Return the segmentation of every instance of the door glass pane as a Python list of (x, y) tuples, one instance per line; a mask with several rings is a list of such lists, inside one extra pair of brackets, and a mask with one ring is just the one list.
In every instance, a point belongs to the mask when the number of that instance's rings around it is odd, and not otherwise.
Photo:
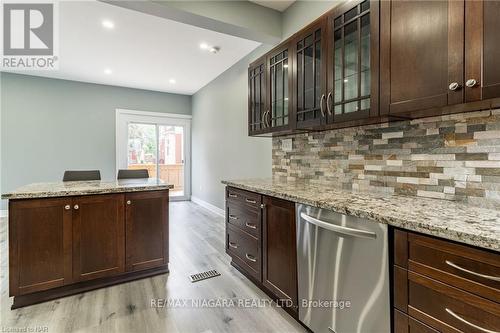
[(276, 67), (272, 66), (270, 71), (271, 97), (271, 117), (272, 121), (270, 125), (275, 126), (274, 122), (276, 106), (276, 72), (275, 74)]
[(304, 90), (303, 81), (303, 60), (302, 51), (297, 53), (297, 59), (297, 102), (296, 108), (297, 106), (297, 111), (299, 111), (303, 110), (303, 88)]
[(315, 97), (316, 104), (315, 102), (315, 107), (318, 108), (320, 107), (321, 99), (321, 77), (322, 73), (321, 68), (321, 42), (317, 41), (315, 44)]
[(346, 100), (358, 97), (358, 45), (357, 22), (355, 21), (345, 26), (344, 53), (344, 98)]
[(335, 82), (334, 91), (334, 102), (340, 102), (342, 98), (342, 29), (339, 29), (334, 32), (334, 78)]
[(258, 124), (260, 120), (261, 104), (261, 92), (260, 83), (261, 85), (260, 78), (260, 73), (258, 76), (254, 78), (255, 89), (254, 96), (255, 94), (255, 99), (254, 116), (255, 119), (254, 122), (255, 123), (257, 128), (260, 128), (260, 125), (256, 125)]
[(158, 160), (159, 178), (175, 186), (170, 192), (171, 196), (184, 196), (184, 153), (183, 149), (184, 133), (184, 128), (181, 126), (176, 126), (158, 125), (159, 135), (158, 139), (159, 143), (159, 147), (158, 152), (159, 156)]
[(283, 63), (280, 63), (276, 65), (276, 100), (277, 98), (276, 105), (276, 115), (275, 113), (276, 121), (276, 126), (281, 126), (282, 124), (283, 108), (283, 98), (284, 100), (283, 91)]
[(369, 15), (366, 15), (361, 18), (361, 96), (366, 96), (370, 94), (370, 38)]
[(304, 87), (305, 93), (304, 91), (305, 104), (304, 106), (305, 110), (314, 108), (314, 82), (313, 59), (313, 46), (309, 46), (304, 49), (304, 77), (305, 75), (304, 83)]
[(348, 113), (358, 111), (358, 101), (356, 101), (354, 102), (346, 103), (344, 106), (344, 113)]
[(128, 150), (127, 157), (127, 169), (147, 169), (149, 173), (149, 178), (157, 178), (156, 169), (156, 164), (157, 160), (156, 156), (157, 152), (156, 139), (156, 126), (153, 124), (148, 124), (130, 123), (128, 126), (128, 137), (127, 146)]
[(288, 124), (288, 105), (289, 101), (288, 90), (289, 89), (288, 84), (288, 62), (286, 58), (283, 63), (283, 82), (284, 89), (283, 87), (284, 97), (284, 105), (283, 103), (284, 108), (283, 112), (284, 116), (284, 125)]

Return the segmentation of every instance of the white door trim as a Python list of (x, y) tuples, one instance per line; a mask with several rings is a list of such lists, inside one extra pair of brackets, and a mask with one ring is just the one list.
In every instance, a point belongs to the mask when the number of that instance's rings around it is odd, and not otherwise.
[(185, 159), (184, 182), (184, 197), (172, 197), (171, 200), (190, 200), (191, 194), (191, 121), (192, 116), (188, 115), (177, 114), (123, 109), (116, 109), (115, 126), (116, 168), (116, 172), (127, 167), (127, 128), (128, 123), (133, 122), (169, 125), (183, 126), (185, 131), (184, 136), (184, 155)]

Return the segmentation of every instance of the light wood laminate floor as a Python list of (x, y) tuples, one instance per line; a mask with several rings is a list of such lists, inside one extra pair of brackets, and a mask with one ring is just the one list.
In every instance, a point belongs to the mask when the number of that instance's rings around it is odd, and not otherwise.
[[(183, 333), (202, 332), (305, 332), (304, 328), (297, 323), (282, 310), (273, 305), (255, 308), (229, 307), (201, 308), (170, 307), (158, 308), (151, 307), (151, 299), (206, 299), (213, 300), (264, 299), (269, 300), (267, 296), (230, 265), (230, 259), (224, 252), (224, 222), (222, 218), (191, 202), (172, 202), (170, 206), (170, 273), (154, 277), (89, 292), (15, 310), (10, 310), (12, 299), (8, 297), (8, 240), (7, 225), (5, 217), (0, 223), (0, 277), (1, 281), (0, 324), (0, 332), (11, 332), (28, 327), (28, 332), (56, 332), (176, 332)], [(192, 284), (187, 275), (216, 268), (222, 276)]]

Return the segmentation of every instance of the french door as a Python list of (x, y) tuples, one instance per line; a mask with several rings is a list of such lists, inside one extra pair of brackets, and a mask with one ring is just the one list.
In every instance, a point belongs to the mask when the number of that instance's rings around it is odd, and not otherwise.
[(158, 178), (175, 186), (170, 192), (171, 200), (189, 200), (190, 194), (190, 116), (123, 110), (117, 110), (117, 169), (147, 169), (150, 178)]

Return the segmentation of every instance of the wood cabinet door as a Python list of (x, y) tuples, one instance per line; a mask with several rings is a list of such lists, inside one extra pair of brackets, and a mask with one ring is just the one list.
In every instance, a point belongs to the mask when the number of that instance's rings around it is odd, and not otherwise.
[(168, 191), (151, 191), (153, 192), (129, 193), (125, 197), (126, 203), (126, 271), (132, 271), (143, 270), (168, 264), (168, 204), (169, 202)]
[(293, 128), (295, 119), (292, 114), (292, 64), (290, 50), (291, 43), (287, 42), (282, 45), (280, 45), (268, 53), (266, 60), (267, 82), (267, 106), (264, 120), (269, 132), (281, 132)]
[(328, 122), (339, 122), (359, 119), (378, 115), (379, 55), (379, 1), (361, 0), (347, 2), (336, 8), (328, 18), (328, 92), (326, 102), (328, 114)]
[(264, 119), (264, 117), (268, 114), (268, 110), (266, 102), (266, 58), (265, 56), (253, 62), (249, 67), (248, 72), (248, 131), (249, 135), (255, 135), (263, 133), (268, 126)]
[(98, 195), (75, 197), (73, 201), (73, 278), (75, 282), (88, 280), (115, 275), (124, 272), (125, 235), (124, 200), (124, 194), (111, 194), (107, 195)]
[(296, 127), (300, 129), (312, 129), (325, 124), (327, 119), (326, 110), (326, 94), (327, 58), (326, 54), (327, 48), (326, 28), (327, 22), (326, 18), (322, 18), (302, 31), (293, 39), (292, 44), (293, 77), (292, 81), (293, 87), (293, 108), (296, 119)]
[(294, 203), (276, 198), (264, 196), (263, 231), (262, 251), (263, 259), (263, 274), (262, 279), (263, 285), (273, 293), (278, 299), (291, 299), (294, 309), (296, 312), (298, 303), (297, 266), (296, 232), (295, 209)]
[(469, 102), (500, 97), (500, 41), (499, 37), (500, 27), (500, 1), (478, 0), (476, 1), (465, 1), (465, 94), (466, 102)]
[[(434, 1), (420, 1), (412, 0), (406, 1), (394, 0), (392, 1), (381, 1), (380, 20), (380, 100), (381, 114), (392, 114), (411, 115), (412, 111), (441, 107), (454, 104), (463, 103), (464, 99), (464, 69), (464, 0)], [(456, 90), (449, 86), (456, 82)]]
[(16, 296), (49, 289), (72, 283), (71, 259), (72, 219), (71, 199), (65, 198), (58, 198), (54, 199), (10, 200), (9, 205), (9, 264), (10, 296)]

